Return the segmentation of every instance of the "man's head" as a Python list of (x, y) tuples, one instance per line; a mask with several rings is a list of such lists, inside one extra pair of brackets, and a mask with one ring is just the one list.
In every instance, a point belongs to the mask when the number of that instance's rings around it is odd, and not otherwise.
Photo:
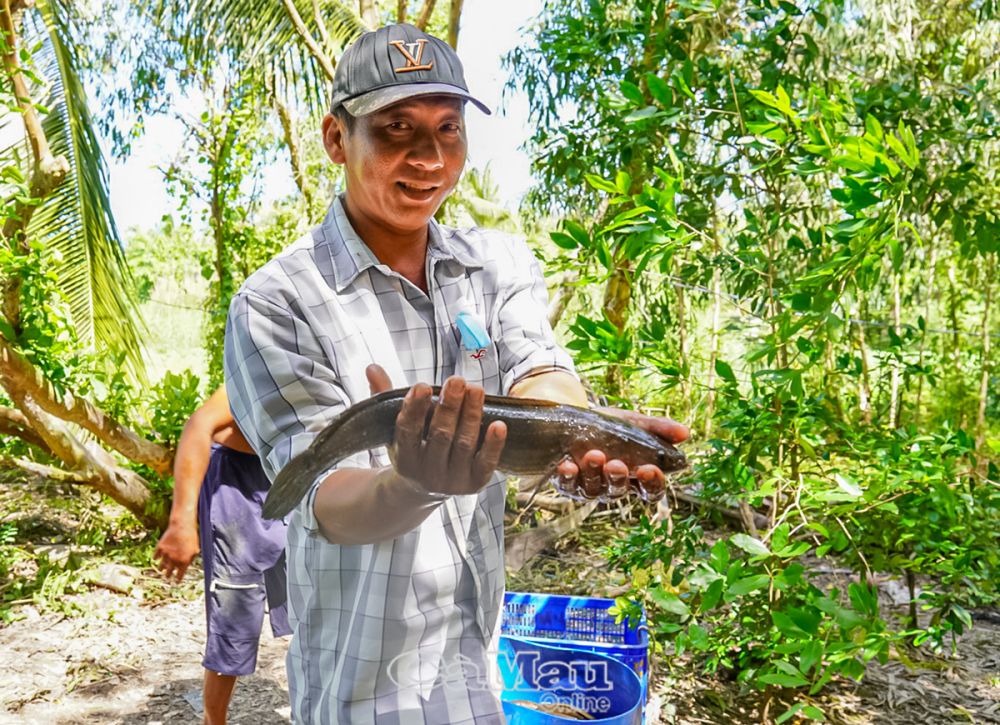
[(353, 116), (363, 116), (408, 98), (423, 95), (450, 95), (472, 102), (485, 113), (490, 114), (489, 109), (469, 93), (461, 62), (455, 52), (447, 43), (408, 24), (394, 24), (364, 34), (345, 50), (336, 69), (331, 104), (331, 113), (342, 107)]
[(330, 113), (323, 122), (324, 143), (332, 161), (346, 166), (346, 205), (349, 216), (363, 237), (376, 230), (401, 234), (423, 229), (458, 181), (464, 164), (467, 147), (464, 119), (464, 103), (471, 101), (488, 114), (486, 107), (468, 93), (459, 59), (449, 45), (408, 25), (393, 25), (365, 34), (344, 52), (337, 69)]

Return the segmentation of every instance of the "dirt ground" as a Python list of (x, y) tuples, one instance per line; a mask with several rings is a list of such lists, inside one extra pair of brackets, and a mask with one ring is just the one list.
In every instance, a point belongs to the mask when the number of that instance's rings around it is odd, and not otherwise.
[[(182, 585), (169, 588), (151, 569), (141, 570), (133, 565), (142, 558), (133, 555), (109, 562), (107, 546), (85, 544), (88, 530), (105, 531), (108, 520), (99, 515), (96, 500), (82, 506), (79, 495), (59, 499), (58, 488), (0, 487), (0, 510), (16, 512), (18, 540), (29, 542), (36, 554), (48, 546), (50, 559), (71, 548), (88, 557), (76, 574), (89, 585), (45, 592), (48, 609), (39, 612), (28, 598), (14, 609), (15, 621), (0, 627), (0, 723), (63, 725), (183, 725), (200, 723), (201, 656), (204, 638), (204, 613), (200, 570), (193, 566)], [(1000, 611), (975, 612), (975, 628), (959, 640), (956, 656), (937, 658), (911, 653), (917, 667), (908, 669), (898, 662), (871, 666), (861, 684), (845, 681), (831, 684), (817, 702), (831, 722), (852, 725), (874, 723), (894, 725), (962, 723), (1000, 724)], [(545, 591), (611, 597), (621, 590), (622, 576), (608, 570), (598, 552), (623, 522), (603, 512), (534, 558), (506, 583), (511, 591)], [(730, 681), (675, 673), (654, 658), (655, 681), (646, 722), (668, 725), (726, 725), (761, 722), (763, 705)], [(255, 675), (239, 680), (230, 714), (231, 725), (265, 725), (290, 723), (284, 662), (287, 640), (272, 638), (266, 625)], [(886, 612), (899, 605), (890, 580), (879, 585)], [(774, 705), (767, 711), (769, 721), (780, 715), (785, 707)], [(15, 567), (14, 576), (31, 576)], [(129, 538), (120, 533), (119, 546)]]
[[(126, 725), (180, 725), (200, 723), (201, 650), (203, 643), (203, 604), (197, 593), (198, 573), (193, 571), (180, 597), (150, 607), (134, 589), (131, 597), (99, 587), (77, 595), (81, 613), (70, 617), (56, 613), (37, 614), (30, 605), (22, 609), (23, 618), (0, 630), (0, 723)], [(833, 722), (855, 725), (866, 723), (917, 724), (956, 723), (1000, 723), (1000, 625), (982, 620), (960, 643), (956, 658), (923, 660), (915, 671), (896, 663), (873, 667), (862, 683), (842, 682), (817, 701)], [(662, 670), (648, 712), (651, 722), (680, 725), (760, 722), (759, 706), (739, 693), (734, 684), (705, 679), (676, 678)], [(288, 640), (275, 639), (265, 630), (256, 675), (241, 679), (234, 697), (230, 722), (234, 725), (261, 725), (290, 722), (283, 660)]]
[[(82, 603), (86, 614), (76, 617), (35, 613), (0, 630), (0, 672), (8, 673), (0, 683), (0, 723), (138, 725), (200, 723), (201, 657), (204, 638), (204, 613), (201, 599), (174, 601), (154, 607), (144, 606), (141, 600), (102, 589), (93, 589)], [(287, 639), (274, 639), (265, 625), (256, 674), (239, 680), (230, 713), (232, 725), (247, 725), (290, 722), (284, 661)]]

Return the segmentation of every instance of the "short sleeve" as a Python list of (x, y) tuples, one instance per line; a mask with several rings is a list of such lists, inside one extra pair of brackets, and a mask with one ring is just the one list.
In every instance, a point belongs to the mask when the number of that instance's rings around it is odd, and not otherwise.
[(503, 393), (507, 395), (515, 382), (529, 373), (551, 370), (561, 370), (576, 376), (574, 364), (568, 353), (556, 343), (552, 329), (547, 319), (548, 297), (544, 277), (537, 259), (523, 240), (512, 238), (510, 248), (510, 264), (502, 266), (500, 272), (498, 305), (494, 314), (499, 366)]
[[(257, 453), (270, 480), (293, 458), (305, 450), (329, 422), (349, 406), (349, 399), (315, 335), (306, 323), (291, 312), (245, 289), (235, 296), (231, 304), (226, 328), (224, 358), (226, 386), (232, 413), (239, 427)], [(300, 507), (306, 529), (315, 529), (312, 513), (313, 489), (305, 499), (306, 505)]]

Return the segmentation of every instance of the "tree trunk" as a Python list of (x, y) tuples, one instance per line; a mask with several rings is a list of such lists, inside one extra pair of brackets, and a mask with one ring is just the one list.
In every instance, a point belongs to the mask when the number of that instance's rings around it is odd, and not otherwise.
[[(925, 292), (924, 321), (924, 328), (921, 335), (918, 358), (918, 367), (923, 367), (928, 330), (930, 326), (931, 306), (934, 290), (934, 283), (938, 250), (932, 239), (928, 273)], [(917, 390), (914, 413), (917, 420), (922, 422), (922, 396), (926, 375), (921, 372), (918, 377)]]
[(295, 122), (290, 110), (280, 99), (277, 94), (273, 94), (273, 102), (281, 123), (285, 142), (290, 154), (290, 161), (294, 180), (303, 197), (308, 216), (312, 215), (312, 206), (313, 198), (311, 186), (308, 180), (301, 156), (300, 145)]
[[(603, 307), (603, 312), (620, 333), (624, 332), (628, 319), (629, 309), (632, 297), (631, 263), (627, 260), (621, 260), (611, 274), (606, 286)], [(614, 363), (608, 366), (605, 379), (608, 394), (615, 396), (620, 395), (624, 387), (620, 364)]]
[(425, 0), (417, 19), (416, 26), (422, 30), (426, 30), (428, 24), (436, 4), (436, 0)]
[(870, 366), (864, 328), (866, 306), (859, 306), (859, 313), (861, 317), (856, 323), (858, 344), (862, 367), (861, 376), (859, 382), (859, 407), (865, 424), (872, 424), (872, 409), (870, 379)]
[(677, 307), (678, 353), (678, 366), (681, 372), (681, 396), (691, 406), (691, 396), (689, 376), (690, 371), (687, 352), (688, 348), (687, 337), (687, 310), (685, 289), (679, 285), (674, 285)]
[(566, 272), (560, 277), (556, 287), (556, 291), (554, 295), (551, 299), (547, 311), (547, 316), (550, 326), (554, 329), (560, 320), (573, 296), (576, 290), (574, 283), (575, 279), (573, 274)]
[(991, 258), (984, 261), (985, 285), (985, 296), (981, 329), (981, 376), (976, 424), (976, 448), (979, 452), (984, 445), (986, 433), (986, 413), (988, 398), (991, 367), (990, 363), (991, 343), (990, 325), (992, 297), (994, 284), (995, 265)]
[(893, 430), (898, 427), (901, 404), (900, 399), (900, 387), (902, 346), (900, 320), (901, 316), (900, 301), (901, 272), (895, 272), (893, 276), (893, 328), (899, 347), (892, 362), (888, 427)]
[(26, 417), (19, 410), (0, 406), (0, 435), (15, 436), (36, 447), (51, 457), (52, 453), (45, 442), (32, 428)]
[(719, 327), (721, 312), (721, 271), (716, 267), (713, 271), (712, 292), (713, 302), (710, 345), (710, 356), (708, 368), (707, 398), (705, 416), (705, 439), (710, 438), (712, 429), (715, 405), (715, 392), (714, 387), (716, 379), (715, 366), (718, 358), (720, 339), (720, 332)]
[(359, 0), (359, 15), (365, 23), (370, 29), (377, 29), (381, 24), (379, 18), (380, 14), (376, 0)]
[[(27, 226), (40, 201), (62, 183), (69, 171), (69, 164), (65, 156), (53, 156), (19, 63), (18, 40), (11, 0), (3, 0), (0, 10), (0, 26), (5, 44), (3, 59), (6, 74), (10, 82), (12, 94), (16, 100), (35, 163), (29, 183), (30, 199), (17, 202), (13, 213), (8, 216), (3, 226), (3, 236), (14, 252), (24, 254), (29, 251), (25, 237)], [(3, 315), (17, 336), (21, 333), (20, 316), (20, 301), (22, 280), (18, 277), (3, 280)]]
[(457, 49), (458, 40), (460, 29), (460, 24), (464, 0), (451, 0), (449, 16), (448, 37), (448, 42), (453, 48)]

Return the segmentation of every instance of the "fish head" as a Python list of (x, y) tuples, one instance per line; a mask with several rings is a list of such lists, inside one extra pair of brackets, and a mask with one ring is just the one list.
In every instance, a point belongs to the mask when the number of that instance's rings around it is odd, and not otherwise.
[(687, 461), (685, 455), (671, 444), (665, 444), (661, 446), (657, 456), (657, 464), (660, 469), (666, 473), (682, 470), (687, 467)]

